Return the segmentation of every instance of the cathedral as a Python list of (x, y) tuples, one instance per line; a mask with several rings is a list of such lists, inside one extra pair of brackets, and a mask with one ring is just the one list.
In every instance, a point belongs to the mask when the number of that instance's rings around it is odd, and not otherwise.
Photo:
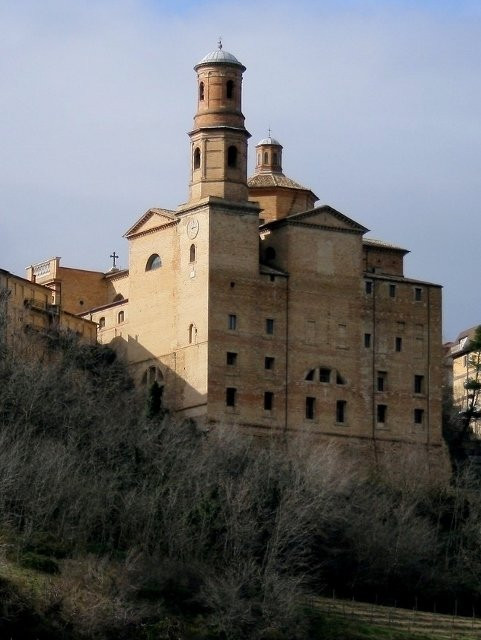
[(270, 135), (257, 144), (255, 175), (247, 177), (248, 134), (242, 112), (243, 63), (220, 47), (195, 64), (197, 107), (190, 136), (190, 180), (188, 201), (174, 210), (151, 208), (124, 233), (129, 245), (128, 267), (103, 273), (63, 267), (58, 257), (30, 266), (26, 278), (51, 288), (53, 304), (98, 325), (98, 342), (111, 345), (126, 358), (139, 385), (160, 384), (164, 406), (180, 417), (191, 418), (206, 426), (218, 424), (240, 426), (256, 434), (288, 435), (297, 431), (358, 444), (419, 443), (434, 451), (442, 447), (441, 426), (441, 286), (403, 277), (403, 261), (407, 249), (363, 237), (368, 229), (329, 205), (317, 205), (315, 192), (284, 175), (282, 165), (283, 146)]

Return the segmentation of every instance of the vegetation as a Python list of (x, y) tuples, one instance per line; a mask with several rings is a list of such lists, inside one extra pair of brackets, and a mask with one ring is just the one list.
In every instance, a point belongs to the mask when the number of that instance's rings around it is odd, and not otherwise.
[(456, 598), (459, 614), (478, 606), (481, 593), (481, 495), (479, 478), (467, 467), (449, 482), (432, 481), (422, 452), (403, 451), (376, 471), (332, 445), (315, 445), (312, 441), (292, 440), (286, 450), (277, 443), (261, 443), (224, 429), (206, 434), (192, 422), (177, 423), (159, 407), (157, 390), (140, 397), (112, 349), (81, 345), (69, 335), (51, 335), (39, 349), (30, 340), (24, 350), (37, 349), (36, 357), (5, 351), (0, 363), (0, 551), (0, 637), (78, 639), (83, 638), (145, 640), (167, 638), (289, 640), (313, 638), (361, 638), (370, 636), (305, 607), (307, 594), (336, 591), (338, 595), (401, 604), (450, 608)]

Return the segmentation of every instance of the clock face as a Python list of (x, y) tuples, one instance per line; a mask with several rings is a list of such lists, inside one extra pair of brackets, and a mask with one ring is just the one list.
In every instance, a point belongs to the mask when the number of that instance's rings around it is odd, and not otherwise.
[(190, 239), (194, 239), (197, 235), (199, 230), (199, 223), (197, 219), (193, 218), (191, 219), (190, 219), (187, 225), (187, 234)]

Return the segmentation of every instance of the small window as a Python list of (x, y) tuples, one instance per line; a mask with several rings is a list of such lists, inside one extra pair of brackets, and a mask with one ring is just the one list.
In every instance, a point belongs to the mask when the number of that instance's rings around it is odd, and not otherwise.
[(119, 324), (123, 322), (125, 317), (124, 311), (120, 311), (117, 316), (118, 322)]
[(414, 423), (419, 425), (420, 424), (422, 425), (424, 422), (424, 410), (419, 408), (415, 408), (417, 409), (414, 409)]
[(372, 281), (366, 281), (365, 284), (365, 293), (368, 294), (372, 294), (373, 286), (373, 285)]
[(149, 258), (146, 264), (145, 270), (148, 271), (152, 271), (158, 269), (162, 266), (162, 262), (160, 256), (157, 254), (152, 254)]
[(237, 316), (234, 314), (229, 314), (228, 317), (228, 329), (231, 330), (236, 330), (237, 326)]
[(194, 169), (198, 169), (200, 168), (201, 160), (201, 153), (199, 148), (197, 146), (194, 151), (194, 156), (193, 165)]
[(226, 406), (231, 407), (235, 407), (236, 405), (236, 401), (237, 389), (235, 388), (226, 388)]
[(330, 378), (331, 370), (327, 368), (320, 368), (319, 373), (319, 381), (324, 383), (328, 383), (330, 382)]
[(305, 380), (310, 381), (314, 381), (315, 371), (317, 370), (313, 369), (306, 374)]
[(274, 319), (268, 318), (266, 320), (266, 330), (265, 328), (266, 334), (272, 335), (274, 332)]
[(414, 393), (419, 394), (425, 393), (424, 392), (424, 376), (422, 375), (415, 375), (414, 378)]
[(377, 405), (377, 423), (379, 424), (383, 424), (386, 422), (387, 412), (387, 405), (382, 404), (378, 404), (380, 405)]
[(204, 100), (204, 83), (202, 82), (200, 82), (199, 87), (199, 100), (202, 101)]
[(261, 163), (261, 155), (259, 152), (257, 155), (257, 164), (260, 165)]
[(387, 373), (383, 371), (378, 371), (377, 374), (377, 390), (378, 392), (382, 392), (386, 391), (387, 375)]
[(315, 411), (315, 398), (313, 397), (306, 397), (305, 408), (305, 417), (310, 420), (314, 419)]
[(276, 257), (276, 252), (274, 248), (272, 247), (267, 247), (264, 254), (265, 255), (265, 259), (268, 261), (274, 260)]
[(226, 357), (226, 364), (229, 365), (236, 365), (237, 361), (237, 353), (233, 352), (227, 352)]
[(265, 391), (267, 392), (264, 392), (264, 410), (269, 411), (273, 410), (273, 400), (274, 396), (273, 392), (269, 391)]
[(346, 418), (346, 401), (342, 400), (338, 400), (336, 404), (336, 422), (339, 423), (344, 423)]
[(415, 287), (414, 292), (414, 297), (415, 301), (421, 301), (422, 299), (422, 288), (418, 287)]
[(105, 317), (101, 317), (99, 320), (99, 329), (101, 329), (105, 327)]
[(278, 155), (275, 151), (273, 154), (273, 164), (276, 165), (278, 164)]
[(342, 375), (338, 372), (336, 372), (336, 384), (341, 385), (345, 385), (346, 383), (346, 382)]
[(234, 87), (234, 83), (232, 80), (228, 80), (226, 84), (226, 98), (229, 99), (233, 99)]
[(228, 148), (227, 157), (227, 163), (228, 167), (234, 168), (237, 167), (237, 162), (238, 152), (237, 147), (233, 146), (229, 146)]
[(268, 164), (268, 153), (266, 152), (264, 152), (264, 164)]
[(195, 244), (193, 244), (190, 246), (190, 250), (189, 261), (191, 263), (195, 262), (196, 258), (196, 249)]
[(364, 347), (366, 348), (370, 348), (371, 346), (371, 334), (369, 333), (365, 333), (364, 336)]
[(396, 337), (395, 340), (395, 348), (396, 352), (401, 352), (402, 350), (402, 337)]
[(122, 294), (118, 293), (113, 299), (113, 302), (115, 302), (123, 300), (124, 298)]
[(396, 285), (392, 284), (390, 284), (389, 287), (389, 296), (393, 298), (396, 296)]
[(265, 357), (265, 369), (267, 370), (271, 370), (274, 368), (274, 364), (275, 360), (274, 357)]
[(188, 334), (189, 340), (189, 344), (192, 344), (196, 342), (197, 333), (197, 329), (195, 325), (190, 323), (189, 328)]

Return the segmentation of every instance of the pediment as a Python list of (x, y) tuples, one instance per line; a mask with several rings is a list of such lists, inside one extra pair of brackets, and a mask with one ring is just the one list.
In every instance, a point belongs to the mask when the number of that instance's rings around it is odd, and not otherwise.
[(325, 228), (329, 228), (346, 231), (355, 232), (362, 234), (370, 230), (326, 204), (308, 211), (294, 214), (286, 218), (286, 221), (309, 225), (313, 225)]
[(176, 221), (177, 219), (173, 211), (155, 208), (151, 208), (144, 214), (125, 232), (124, 237), (128, 238), (138, 234), (145, 233)]

